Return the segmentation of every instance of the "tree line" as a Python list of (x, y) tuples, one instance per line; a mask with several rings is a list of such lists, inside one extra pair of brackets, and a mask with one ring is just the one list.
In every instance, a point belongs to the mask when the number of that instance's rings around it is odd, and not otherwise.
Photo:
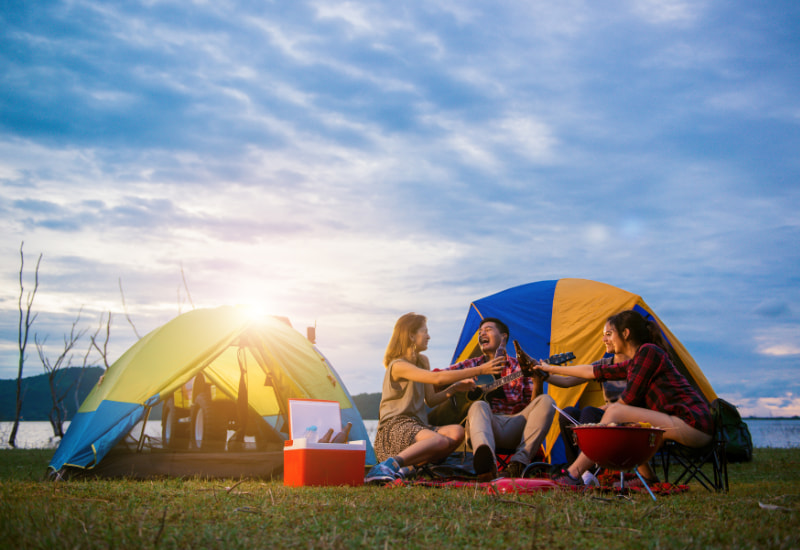
[[(68, 398), (64, 400), (64, 420), (72, 420), (80, 405), (105, 371), (102, 367), (90, 366), (83, 371), (78, 367), (71, 367), (64, 369), (56, 384), (56, 394), (69, 394)], [(51, 412), (52, 400), (50, 382), (47, 373), (25, 377), (21, 384), (22, 391), (25, 397), (21, 410), (21, 421), (49, 421)], [(15, 414), (15, 402), (16, 380), (0, 380), (0, 421), (13, 421)]]

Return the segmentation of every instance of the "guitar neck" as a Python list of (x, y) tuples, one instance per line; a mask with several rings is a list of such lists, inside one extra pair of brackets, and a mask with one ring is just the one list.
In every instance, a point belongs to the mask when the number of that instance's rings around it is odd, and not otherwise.
[(496, 380), (495, 381), (481, 387), (484, 393), (488, 393), (524, 375), (521, 369), (517, 371)]
[[(510, 374), (500, 378), (488, 384), (482, 385), (480, 387), (484, 394), (492, 391), (525, 375), (525, 371), (521, 368), (520, 369)], [(548, 364), (558, 365), (566, 363), (575, 358), (574, 354), (571, 352), (551, 356), (548, 360)], [(530, 371), (527, 376), (531, 375)]]

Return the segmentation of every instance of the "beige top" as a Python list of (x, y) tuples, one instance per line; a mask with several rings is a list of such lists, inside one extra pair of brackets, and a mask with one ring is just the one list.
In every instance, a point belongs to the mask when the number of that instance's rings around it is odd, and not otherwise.
[[(425, 401), (425, 383), (415, 382), (405, 379), (393, 380), (391, 375), (393, 367), (396, 362), (406, 360), (398, 358), (390, 363), (386, 370), (382, 388), (382, 394), (379, 412), (379, 426), (387, 420), (399, 416), (408, 416), (416, 418), (424, 424), (428, 423)], [(427, 365), (418, 360), (416, 366), (426, 370), (430, 370)]]

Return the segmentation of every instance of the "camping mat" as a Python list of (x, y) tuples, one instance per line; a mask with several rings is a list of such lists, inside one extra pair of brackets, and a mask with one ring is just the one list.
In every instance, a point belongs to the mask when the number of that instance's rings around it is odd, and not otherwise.
[(426, 480), (422, 479), (412, 480), (396, 480), (387, 484), (386, 487), (419, 486), (441, 488), (463, 488), (479, 490), (488, 494), (527, 494), (555, 489), (560, 486), (551, 480), (547, 479), (505, 478), (500, 478), (490, 481), (480, 482), (460, 479), (444, 480)]
[[(644, 487), (629, 487), (628, 483), (638, 478), (631, 472), (625, 473), (625, 489), (613, 486), (620, 481), (620, 472), (605, 470), (598, 474), (599, 487), (562, 487), (552, 481), (549, 474), (559, 471), (563, 465), (554, 465), (542, 462), (535, 462), (530, 465), (525, 478), (500, 478), (489, 481), (478, 481), (472, 462), (472, 453), (454, 453), (438, 464), (431, 464), (413, 469), (412, 473), (404, 479), (386, 483), (387, 487), (417, 486), (439, 488), (464, 488), (483, 491), (488, 494), (530, 494), (560, 488), (564, 488), (595, 493), (625, 494), (630, 493), (648, 493)], [(687, 485), (675, 485), (668, 483), (655, 483), (650, 488), (655, 495), (665, 495), (681, 493), (688, 490)]]
[[(626, 487), (622, 489), (609, 484), (597, 487), (581, 486), (562, 486), (549, 479), (539, 478), (500, 478), (495, 480), (481, 482), (464, 479), (422, 479), (408, 480), (400, 479), (387, 483), (385, 487), (393, 488), (415, 486), (439, 488), (463, 488), (477, 490), (490, 495), (509, 494), (530, 494), (557, 489), (563, 489), (593, 493), (611, 493), (624, 494), (629, 492), (646, 494), (646, 489), (642, 487)], [(688, 490), (688, 485), (675, 485), (668, 483), (655, 483), (649, 487), (654, 495), (666, 495), (682, 493)]]

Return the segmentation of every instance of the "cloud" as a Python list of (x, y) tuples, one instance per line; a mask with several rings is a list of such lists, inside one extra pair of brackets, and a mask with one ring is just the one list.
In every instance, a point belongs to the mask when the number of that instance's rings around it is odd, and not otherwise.
[(776, 397), (769, 397), (753, 398), (744, 396), (740, 394), (731, 394), (721, 395), (722, 398), (736, 405), (739, 412), (742, 417), (789, 417), (800, 416), (800, 398), (792, 393), (785, 393)]
[(704, 2), (695, 2), (684, 0), (644, 0), (642, 1), (635, 1), (631, 3), (634, 12), (648, 22), (657, 25), (664, 25), (687, 24), (696, 21), (705, 9)]
[(794, 356), (800, 355), (800, 324), (784, 325), (778, 325), (772, 324), (769, 328), (761, 329), (755, 336), (755, 342), (758, 353), (767, 356), (775, 357)]
[[(791, 6), (673, 2), (617, 3), (614, 10), (584, 2), (469, 5), (457, 2), (400, 5), (355, 1), (253, 6), (237, 2), (124, 5), (74, 2), (27, 6), (5, 15), (0, 50), (5, 69), (0, 78), (0, 228), (0, 251), (10, 267), (0, 275), (0, 334), (13, 336), (18, 247), (24, 239), (27, 254), (43, 253), (42, 324), (56, 339), (81, 305), (89, 318), (112, 309), (120, 354), (133, 336), (121, 312), (120, 278), (130, 313), (144, 332), (187, 308), (182, 268), (198, 307), (258, 299), (301, 327), (319, 320), (320, 345), (354, 391), (376, 391), (380, 384), (380, 359), (394, 319), (411, 309), (429, 314), (434, 363), (447, 363), (470, 300), (534, 280), (580, 277), (598, 280), (641, 294), (690, 349), (717, 389), (729, 390), (745, 379), (749, 398), (780, 396), (796, 373), (796, 266), (800, 264), (797, 176), (797, 76), (792, 70), (798, 47), (791, 40), (797, 13)], [(14, 364), (13, 347), (1, 344), (0, 368)]]
[(784, 301), (774, 298), (768, 298), (756, 306), (754, 312), (759, 315), (769, 318), (780, 318), (791, 317), (792, 315), (790, 304)]

